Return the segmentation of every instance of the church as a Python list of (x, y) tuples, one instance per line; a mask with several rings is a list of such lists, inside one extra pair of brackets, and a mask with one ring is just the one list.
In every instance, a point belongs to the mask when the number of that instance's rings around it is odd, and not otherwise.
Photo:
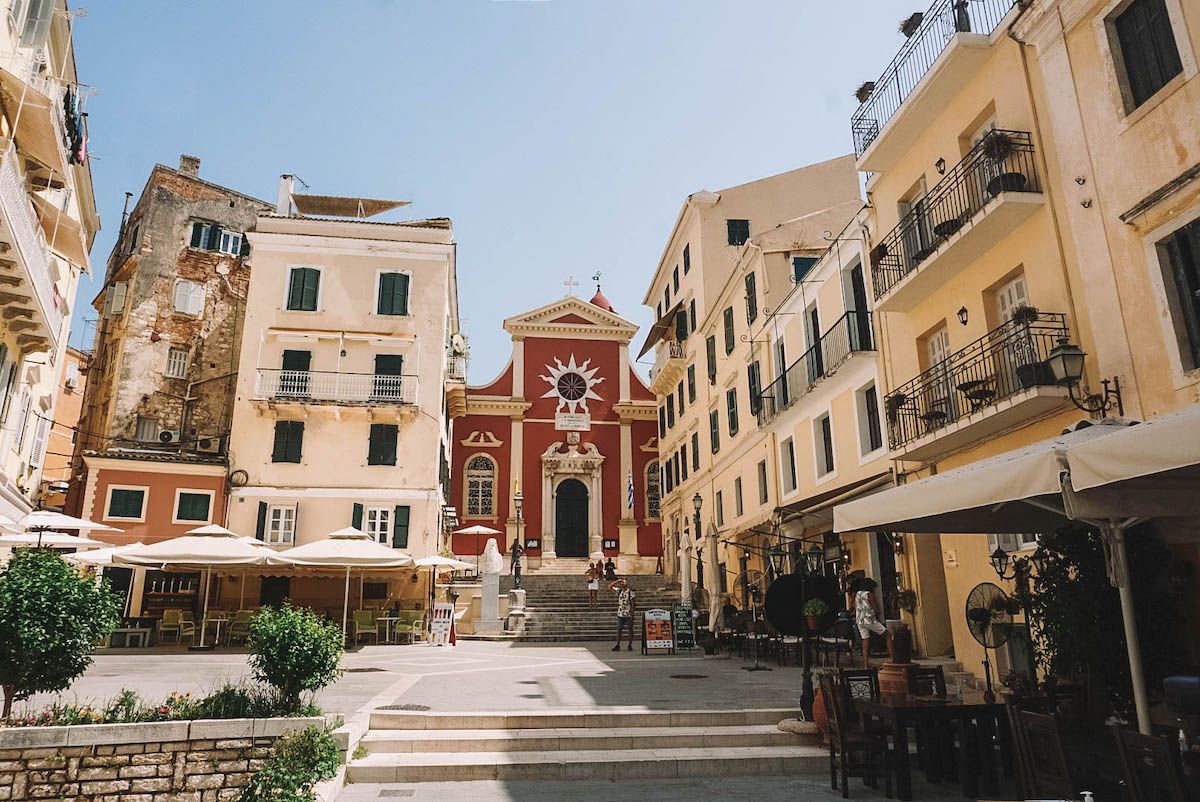
[[(618, 315), (598, 287), (593, 298), (586, 302), (573, 294), (503, 321), (512, 341), (511, 359), (498, 377), (486, 384), (467, 388), (467, 413), (455, 420), (452, 455), (453, 497), (462, 529), (480, 525), (505, 533), (500, 546), (506, 554), (517, 537), (525, 548), (527, 570), (570, 573), (582, 571), (585, 558), (612, 557), (621, 573), (652, 573), (659, 569), (662, 546), (659, 506), (660, 481), (655, 398), (634, 369), (628, 347), (638, 327)], [(451, 548), (458, 557), (480, 554), (489, 537), (455, 533)]]

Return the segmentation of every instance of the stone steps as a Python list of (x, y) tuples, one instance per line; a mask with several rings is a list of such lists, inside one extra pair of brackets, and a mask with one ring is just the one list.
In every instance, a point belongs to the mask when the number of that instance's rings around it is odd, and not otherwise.
[(784, 733), (775, 727), (780, 720), (797, 716), (795, 709), (747, 710), (649, 711), (639, 708), (602, 708), (598, 709), (521, 712), (431, 713), (377, 710), (370, 715), (370, 730), (361, 743), (368, 754), (347, 764), (347, 783), (435, 782), (482, 780), (540, 780), (812, 774), (824, 773), (828, 760), (814, 725), (803, 735)]

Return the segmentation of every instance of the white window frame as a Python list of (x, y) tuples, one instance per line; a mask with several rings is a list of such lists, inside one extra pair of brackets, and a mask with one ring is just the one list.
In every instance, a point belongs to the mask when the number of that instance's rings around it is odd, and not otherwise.
[[(221, 234), (221, 239), (218, 245), (217, 251), (224, 254), (234, 256), (240, 256), (241, 244), (244, 238), (244, 234), (240, 232), (229, 231), (222, 229)], [(232, 249), (226, 249), (226, 242), (230, 243)]]
[(742, 476), (735, 477), (733, 485), (735, 509), (735, 520), (740, 519), (744, 514), (744, 508), (743, 487)]
[(1032, 533), (1005, 533), (997, 534), (987, 534), (989, 554), (995, 551), (998, 545), (1003, 545), (1005, 551), (1010, 554), (1037, 549), (1039, 545), (1039, 535)]
[[(854, 394), (856, 424), (857, 446), (860, 466), (888, 452), (888, 434), (886, 426), (886, 419), (881, 407), (882, 399), (878, 383), (873, 379), (857, 389)], [(870, 444), (868, 422), (866, 414), (866, 394), (873, 386), (875, 390), (881, 444), (880, 448), (866, 451)]]
[[(376, 542), (390, 546), (393, 527), (394, 508), (387, 506), (364, 507), (363, 514), (363, 531), (372, 537)], [(382, 520), (384, 525), (383, 529), (379, 530), (379, 525)], [(372, 516), (376, 518), (372, 522)], [(375, 528), (372, 532), (373, 523)]]
[(1158, 313), (1166, 356), (1170, 367), (1169, 371), (1174, 389), (1178, 391), (1200, 382), (1200, 367), (1185, 370), (1177, 328), (1179, 324), (1178, 315), (1173, 306), (1174, 291), (1168, 289), (1167, 281), (1171, 280), (1169, 257), (1160, 243), (1174, 232), (1200, 218), (1200, 204), (1197, 204), (1143, 235), (1141, 239), (1149, 279)]
[[(120, 521), (141, 523), (145, 523), (149, 496), (149, 486), (141, 486), (121, 484), (111, 484), (107, 486), (102, 520)], [(143, 495), (140, 517), (133, 517), (113, 516), (109, 515), (113, 490), (122, 490), (141, 491)]]
[[(813, 463), (816, 485), (823, 484), (837, 477), (838, 469), (837, 440), (831, 410), (826, 410), (812, 419)], [(823, 472), (824, 462), (824, 446), (821, 422), (827, 418), (829, 419), (831, 448), (834, 464), (831, 470)]]
[[(324, 312), (323, 299), (326, 283), (324, 277), (324, 266), (315, 264), (288, 264), (285, 274), (285, 280), (283, 284), (280, 311), (290, 314), (316, 314)], [(316, 310), (310, 310), (289, 309), (287, 305), (291, 282), (291, 275), (295, 269), (316, 269), (319, 274)]]
[[(297, 508), (295, 504), (268, 504), (263, 536), (263, 542), (269, 545), (287, 545), (295, 543), (296, 531)], [(278, 510), (280, 514), (279, 519), (281, 524), (287, 516), (283, 513), (290, 513), (290, 526), (287, 530), (288, 538), (272, 539), (273, 531), (272, 527), (274, 515)], [(284, 527), (280, 526), (281, 532)]]
[[(376, 271), (370, 316), (384, 318), (413, 317), (413, 298), (414, 278), (413, 271), (409, 269), (381, 268)], [(408, 310), (406, 314), (402, 315), (391, 314), (382, 316), (378, 311), (378, 303), (382, 274), (402, 274), (407, 275), (409, 280), (408, 295)]]
[[(190, 349), (175, 346), (170, 346), (168, 349), (167, 362), (164, 371), (164, 377), (180, 379), (186, 378), (188, 365), (190, 356)], [(172, 372), (172, 353), (182, 353), (182, 370), (178, 372)]]
[[(779, 450), (780, 472), (784, 480), (783, 485), (783, 496), (788, 495), (797, 491), (798, 485), (797, 467), (795, 463), (795, 450), (794, 437), (787, 437), (780, 443)], [(791, 453), (790, 462), (788, 455), (789, 445)]]
[[(182, 278), (176, 280), (173, 288), (172, 303), (173, 311), (178, 314), (183, 314), (195, 317), (199, 317), (203, 314), (206, 297), (206, 286), (202, 283)], [(190, 307), (183, 309), (179, 309), (179, 295), (181, 287), (185, 283), (191, 285), (194, 289), (199, 291), (199, 307), (197, 311), (190, 311)], [(189, 293), (189, 301), (193, 300), (192, 293)]]
[[(174, 498), (172, 513), (172, 524), (180, 524), (200, 526), (212, 523), (215, 503), (215, 490), (192, 488), (176, 488)], [(183, 493), (194, 495), (205, 495), (209, 496), (208, 516), (206, 520), (182, 519), (178, 517), (180, 498)]]

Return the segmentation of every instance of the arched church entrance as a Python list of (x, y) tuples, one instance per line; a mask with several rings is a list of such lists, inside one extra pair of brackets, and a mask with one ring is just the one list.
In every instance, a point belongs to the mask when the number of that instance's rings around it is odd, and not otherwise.
[(588, 557), (588, 491), (586, 485), (577, 479), (566, 479), (558, 485), (555, 495), (556, 551), (558, 557)]

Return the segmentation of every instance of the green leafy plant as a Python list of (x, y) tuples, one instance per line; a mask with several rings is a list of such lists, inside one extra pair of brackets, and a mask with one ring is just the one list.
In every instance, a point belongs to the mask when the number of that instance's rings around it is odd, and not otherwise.
[(303, 730), (287, 734), (277, 739), (265, 764), (252, 777), (241, 797), (241, 802), (313, 802), (316, 798), (312, 788), (316, 783), (330, 779), (335, 775), (342, 759), (335, 741), (327, 732), (314, 725)]
[(98, 583), (91, 577), (86, 577), (56, 553), (47, 549), (20, 549), (0, 572), (0, 684), (3, 688), (4, 702), (0, 718), (9, 718), (14, 701), (27, 698), (37, 692), (64, 690), (91, 665), (93, 644), (108, 635), (119, 623), (120, 599), (105, 582)]
[(911, 614), (915, 613), (917, 608), (918, 600), (916, 592), (912, 589), (902, 588), (897, 591), (896, 596), (897, 603), (900, 609)]
[(820, 617), (826, 614), (829, 608), (826, 602), (818, 598), (812, 598), (807, 601), (804, 606), (803, 611), (806, 616), (811, 616)]
[(1018, 697), (1025, 697), (1033, 695), (1035, 684), (1028, 674), (1024, 672), (1014, 670), (1010, 670), (999, 679), (1002, 685), (1007, 688), (1011, 695)]
[(275, 687), (283, 710), (298, 710), (301, 706), (301, 693), (319, 691), (340, 677), (339, 663), (344, 650), (341, 632), (333, 623), (324, 621), (313, 612), (286, 604), (276, 608), (264, 607), (250, 622), (248, 644), (250, 654), (249, 663), (256, 679)]
[(1022, 304), (1013, 309), (1011, 315), (1013, 322), (1019, 325), (1028, 325), (1034, 323), (1039, 319), (1040, 313), (1036, 307)]

